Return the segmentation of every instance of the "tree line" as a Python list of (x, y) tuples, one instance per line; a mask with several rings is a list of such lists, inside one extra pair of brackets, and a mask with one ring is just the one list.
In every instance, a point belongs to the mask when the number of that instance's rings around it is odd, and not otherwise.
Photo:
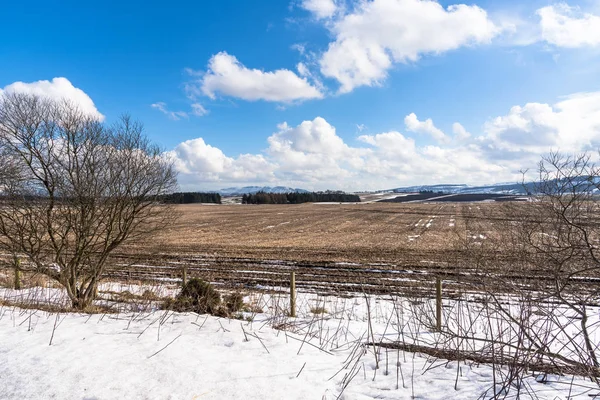
[(244, 194), (242, 197), (242, 204), (297, 204), (311, 202), (360, 202), (359, 196), (354, 194), (349, 194), (342, 192), (335, 192), (331, 191), (323, 192), (311, 192), (299, 193), (295, 192), (283, 193), (268, 193), (260, 191), (254, 194)]
[(204, 203), (212, 203), (221, 204), (221, 195), (218, 193), (209, 192), (211, 193), (197, 192), (175, 192), (177, 193), (168, 194), (161, 197), (161, 202), (169, 204), (181, 204)]

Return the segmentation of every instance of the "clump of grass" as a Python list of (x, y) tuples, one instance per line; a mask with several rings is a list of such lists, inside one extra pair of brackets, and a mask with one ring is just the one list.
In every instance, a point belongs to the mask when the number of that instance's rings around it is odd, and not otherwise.
[(244, 303), (242, 310), (245, 312), (256, 314), (259, 314), (264, 312), (262, 308), (260, 307), (259, 303), (256, 299), (250, 298), (250, 300), (248, 303)]
[(4, 273), (0, 273), (0, 287), (3, 287), (11, 289), (14, 287), (14, 281), (13, 277), (9, 276), (9, 275)]
[(244, 309), (244, 311), (255, 314), (260, 314), (264, 312), (264, 311), (259, 305), (255, 304), (245, 304)]
[(160, 300), (160, 296), (157, 295), (157, 294), (150, 290), (146, 290), (142, 293), (141, 297), (142, 299), (151, 301), (155, 301)]
[(120, 292), (118, 292), (116, 293), (118, 297), (126, 301), (132, 300), (135, 299), (135, 295), (128, 290), (124, 290)]
[(230, 294), (225, 297), (225, 302), (226, 306), (229, 311), (229, 312), (234, 313), (240, 311), (244, 306), (243, 295), (239, 292), (235, 292)]
[(0, 270), (0, 287), (3, 287), (11, 289), (20, 289), (36, 287), (45, 287), (49, 285), (52, 287), (60, 287), (59, 283), (52, 283), (52, 280), (39, 273), (34, 273), (22, 271), (16, 272), (14, 268), (9, 269)]
[(318, 306), (316, 307), (314, 307), (310, 308), (310, 312), (314, 314), (324, 314), (328, 312), (325, 308), (326, 307)]
[(164, 307), (170, 309), (181, 312), (196, 312), (200, 314), (209, 314), (221, 316), (227, 316), (229, 313), (226, 307), (222, 307), (222, 301), (220, 293), (209, 283), (197, 278), (192, 278), (185, 284), (180, 292), (175, 299), (170, 299), (165, 302)]
[(26, 279), (25, 280), (25, 284), (29, 287), (44, 287), (48, 285), (49, 279), (41, 274), (37, 273), (39, 274), (33, 274)]
[[(62, 305), (40, 302), (13, 301), (5, 299), (0, 299), (0, 306), (11, 307), (17, 307), (22, 309), (46, 311), (52, 313), (63, 313), (74, 312), (73, 308), (67, 305)], [(78, 310), (76, 311), (88, 314), (113, 314), (118, 312), (107, 305), (91, 305), (83, 310)]]

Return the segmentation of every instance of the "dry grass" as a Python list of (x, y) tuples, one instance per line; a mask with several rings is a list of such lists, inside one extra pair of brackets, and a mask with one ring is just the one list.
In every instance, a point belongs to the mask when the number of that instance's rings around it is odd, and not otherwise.
[[(430, 291), (432, 275), (441, 273), (454, 282), (458, 274), (477, 269), (466, 243), (477, 249), (488, 247), (505, 222), (504, 203), (372, 203), (364, 204), (245, 205), (179, 205), (174, 208), (180, 215), (172, 226), (140, 244), (121, 248), (111, 260), (109, 278), (121, 281), (179, 282), (186, 267), (188, 278), (197, 277), (236, 290), (247, 288), (277, 289), (289, 284), (289, 269), (298, 271), (298, 285), (303, 288), (338, 295), (358, 291), (377, 293), (392, 291), (418, 296)], [(459, 290), (461, 285), (454, 283), (445, 285), (446, 294)], [(494, 251), (506, 255), (495, 246)]]
[[(16, 307), (21, 309), (36, 310), (40, 310), (52, 313), (66, 313), (75, 311), (72, 307), (58, 305), (41, 301), (37, 302), (16, 301), (0, 298), (0, 306), (7, 307)], [(108, 306), (100, 305), (92, 305), (83, 310), (77, 310), (77, 312), (88, 314), (115, 314), (117, 311)]]
[[(129, 250), (147, 255), (157, 251), (173, 254), (216, 254), (220, 256), (265, 259), (335, 261), (394, 261), (411, 253), (442, 253), (454, 250), (456, 239), (472, 235), (493, 236), (495, 218), (502, 215), (501, 205), (492, 203), (434, 203), (412, 204), (374, 203), (370, 204), (337, 204), (333, 205), (315, 204), (287, 205), (225, 205), (219, 206), (185, 205), (178, 206), (177, 210), (181, 215), (175, 225), (163, 231), (150, 241)], [(470, 221), (477, 221), (479, 225), (475, 229)]]
[(324, 314), (328, 312), (326, 308), (321, 306), (316, 306), (318, 307), (312, 307), (310, 308), (310, 312), (313, 314)]
[[(55, 288), (60, 287), (59, 283), (41, 274), (36, 274), (29, 272), (21, 271), (21, 288), (23, 289), (35, 287), (50, 287)], [(0, 267), (0, 287), (14, 288), (14, 269), (10, 268), (4, 268)]]

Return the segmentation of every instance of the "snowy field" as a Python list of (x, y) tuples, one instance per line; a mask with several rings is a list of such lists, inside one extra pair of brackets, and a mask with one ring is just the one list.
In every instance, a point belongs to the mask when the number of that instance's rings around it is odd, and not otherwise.
[[(597, 386), (582, 378), (529, 373), (517, 385), (503, 386), (500, 381), (508, 375), (506, 369), (469, 361), (450, 361), (425, 354), (371, 345), (366, 343), (402, 343), (433, 346), (443, 342), (443, 335), (432, 332), (431, 325), (434, 306), (428, 299), (421, 302), (373, 296), (329, 297), (298, 293), (298, 319), (285, 315), (289, 305), (286, 294), (250, 293), (244, 299), (252, 308), (233, 319), (159, 310), (155, 301), (114, 302), (115, 294), (125, 292), (138, 296), (151, 291), (158, 297), (176, 294), (176, 286), (145, 286), (108, 283), (101, 288), (101, 302), (115, 306), (119, 313), (96, 314), (56, 313), (7, 305), (0, 306), (0, 399), (377, 399), (464, 399), (507, 398), (540, 399), (594, 398), (600, 391)], [(62, 304), (66, 301), (60, 289), (31, 288), (19, 291), (0, 289), (0, 300)], [(450, 313), (460, 313), (463, 306), (447, 301), (444, 308), (449, 329), (457, 329)], [(482, 335), (486, 334), (483, 320), (468, 325)], [(468, 341), (455, 346), (478, 346)]]

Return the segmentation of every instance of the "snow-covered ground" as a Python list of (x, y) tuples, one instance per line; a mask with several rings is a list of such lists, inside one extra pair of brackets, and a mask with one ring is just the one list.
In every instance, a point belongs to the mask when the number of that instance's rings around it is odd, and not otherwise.
[[(342, 393), (344, 377), (350, 382), (341, 395), (343, 399), (461, 399), (476, 398), (492, 388), (492, 367), (431, 360), (422, 355), (391, 350), (380, 358), (380, 367), (376, 369), (375, 358), (368, 348), (361, 358), (344, 369), (345, 361), (355, 349), (351, 344), (337, 349), (326, 346), (328, 352), (319, 350), (317, 338), (302, 346), (302, 335), (275, 330), (259, 320), (252, 323), (202, 316), (160, 312), (141, 314), (103, 315), (53, 314), (37, 311), (3, 310), (0, 322), (0, 352), (3, 360), (0, 364), (0, 398), (7, 399), (314, 399), (335, 399)], [(570, 378), (557, 378), (549, 384), (537, 383), (533, 378), (527, 383), (538, 398), (565, 398)], [(348, 374), (356, 374), (350, 381)]]
[[(423, 323), (434, 308), (430, 301), (416, 302), (373, 296), (337, 297), (298, 293), (298, 319), (284, 315), (290, 304), (286, 294), (251, 293), (245, 299), (252, 307), (252, 311), (241, 314), (239, 320), (158, 310), (151, 301), (142, 312), (131, 312), (132, 305), (125, 305), (122, 313), (89, 315), (72, 313), (57, 313), (0, 305), (0, 399), (322, 399), (462, 399), (493, 398), (495, 377), (502, 376), (502, 371), (483, 364), (449, 361), (420, 354), (363, 345), (368, 342), (401, 340), (408, 343), (422, 344), (435, 343), (438, 337)], [(528, 375), (519, 389), (494, 389), (510, 398), (536, 399), (589, 398), (600, 390), (581, 378), (550, 376), (542, 382), (539, 376)], [(61, 289), (33, 288), (20, 291), (0, 289), (0, 299), (24, 299), (62, 303)], [(102, 297), (125, 291), (138, 296), (152, 290), (157, 296), (173, 295), (177, 287), (167, 285), (156, 287), (108, 283), (101, 288)], [(444, 310), (452, 310), (448, 301)]]

